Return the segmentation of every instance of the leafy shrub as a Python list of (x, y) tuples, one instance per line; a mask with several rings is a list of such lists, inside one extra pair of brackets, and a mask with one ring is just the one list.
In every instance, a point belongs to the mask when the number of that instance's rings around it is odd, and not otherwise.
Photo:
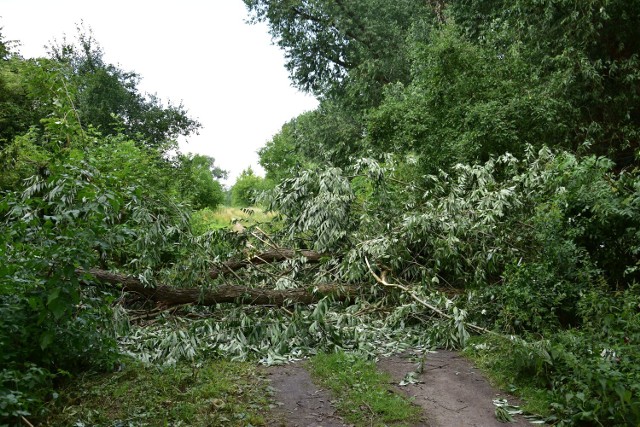
[(587, 283), (574, 283), (563, 278), (548, 264), (535, 263), (529, 264), (524, 263), (520, 265), (515, 264), (506, 268), (504, 275), (504, 280), (501, 284), (487, 288), (482, 291), (484, 301), (491, 303), (487, 305), (488, 317), (495, 316), (495, 325), (505, 331), (522, 333), (527, 332), (543, 333), (556, 330), (561, 327), (567, 327), (581, 322), (577, 317), (577, 304), (580, 298), (581, 288), (586, 287)]
[(141, 272), (143, 279), (149, 280), (151, 269), (168, 263), (167, 256), (176, 256), (175, 242), (179, 233), (187, 229), (187, 217), (173, 204), (157, 198), (135, 182), (113, 184), (114, 177), (100, 172), (90, 162), (64, 158), (51, 164), (48, 175), (31, 177), (27, 182), (24, 191), (6, 193), (0, 201), (0, 222), (3, 231), (0, 235), (0, 311), (0, 359), (3, 369), (0, 402), (4, 416), (14, 417), (26, 413), (37, 415), (43, 399), (50, 396), (52, 382), (57, 376), (89, 369), (110, 369), (117, 359), (110, 304), (113, 300), (110, 294), (88, 287), (91, 277), (78, 272), (103, 264), (126, 265)]
[(597, 420), (604, 424), (615, 424), (638, 425), (640, 420), (640, 290), (637, 284), (624, 291), (616, 294), (608, 293), (602, 289), (594, 289), (582, 295), (579, 304), (579, 313), (582, 317), (583, 329), (561, 332), (554, 337), (555, 343), (551, 351), (554, 369), (549, 378), (553, 384), (553, 392), (557, 403), (555, 407), (560, 414), (575, 423)]
[(242, 172), (231, 189), (231, 198), (233, 206), (245, 207), (252, 206), (256, 204), (258, 196), (267, 189), (269, 184), (265, 180), (265, 179), (254, 174), (253, 170), (249, 167), (248, 169)]
[[(48, 393), (46, 387), (34, 395), (29, 392), (38, 389), (41, 383), (50, 384), (50, 379), (61, 372), (113, 363), (115, 342), (102, 332), (108, 324), (109, 311), (105, 303), (90, 292), (81, 291), (81, 278), (75, 269), (92, 267), (97, 260), (97, 247), (105, 246), (108, 241), (110, 220), (117, 214), (122, 202), (116, 194), (103, 190), (91, 181), (97, 176), (94, 169), (79, 169), (69, 164), (66, 173), (46, 179), (34, 177), (23, 194), (10, 193), (3, 198), (0, 207), (3, 231), (0, 237), (1, 246), (5, 248), (1, 254), (0, 271), (0, 308), (3, 321), (0, 327), (0, 351), (4, 369), (2, 387), (5, 391), (1, 399), (12, 415), (37, 410), (41, 398)], [(26, 382), (15, 381), (22, 377)]]

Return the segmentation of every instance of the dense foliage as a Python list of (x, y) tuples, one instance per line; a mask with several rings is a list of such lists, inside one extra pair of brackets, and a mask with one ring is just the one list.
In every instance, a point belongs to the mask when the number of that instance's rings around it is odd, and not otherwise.
[[(281, 182), (274, 195), (273, 207), (289, 218), (287, 235), (322, 250), (345, 254), (340, 271), (346, 280), (370, 280), (369, 262), (397, 282), (416, 310), (443, 300), (437, 290), (462, 295), (452, 300), (458, 314), (425, 326), (435, 345), (465, 345), (464, 333), (449, 335), (455, 318), (520, 338), (491, 340), (478, 348), (505, 360), (501, 366), (547, 393), (555, 422), (634, 426), (640, 422), (638, 278), (640, 225), (638, 160), (640, 122), (639, 1), (477, 1), (335, 2), (309, 1), (277, 2), (245, 0), (253, 19), (267, 22), (275, 41), (285, 50), (294, 82), (321, 97), (320, 107), (287, 123), (259, 153), (268, 177)], [(393, 49), (382, 61), (377, 54)]]
[(44, 401), (52, 398), (52, 385), (73, 374), (88, 369), (112, 369), (117, 361), (116, 334), (112, 306), (118, 295), (90, 286), (90, 278), (81, 272), (93, 267), (132, 269), (150, 279), (158, 267), (172, 264), (178, 254), (176, 244), (189, 229), (188, 213), (191, 208), (216, 207), (225, 197), (217, 179), (224, 175), (211, 158), (197, 155), (167, 155), (179, 135), (187, 136), (199, 126), (182, 107), (164, 106), (155, 98), (140, 94), (136, 88), (137, 77), (103, 61), (102, 52), (91, 36), (81, 34), (77, 45), (66, 44), (53, 48), (51, 58), (23, 59), (3, 43), (0, 64), (1, 126), (0, 137), (0, 324), (0, 419), (14, 421), (20, 416), (39, 415)]
[[(558, 425), (638, 425), (640, 421), (640, 170), (638, 166), (640, 123), (640, 3), (634, 0), (396, 1), (244, 1), (253, 20), (267, 22), (275, 42), (284, 49), (293, 83), (319, 97), (321, 106), (288, 122), (259, 153), (266, 180), (246, 169), (231, 190), (233, 203), (244, 208), (259, 201), (274, 212), (269, 227), (255, 224), (230, 233), (208, 219), (223, 196), (217, 179), (225, 176), (210, 157), (172, 153), (177, 138), (198, 130), (182, 106), (166, 105), (137, 91), (138, 76), (106, 63), (92, 36), (81, 33), (77, 43), (52, 46), (51, 57), (25, 61), (0, 39), (0, 219), (2, 226), (0, 250), (0, 357), (2, 361), (0, 415), (13, 423), (20, 416), (39, 416), (44, 401), (55, 399), (53, 384), (82, 369), (107, 369), (117, 364), (118, 350), (151, 364), (215, 357), (276, 363), (324, 351), (346, 350), (371, 355), (416, 347), (471, 348), (507, 373), (514, 389), (524, 383), (545, 397), (544, 416)], [(359, 287), (359, 297), (345, 303), (326, 298), (311, 306), (249, 308), (222, 305), (213, 310), (191, 306), (172, 308), (172, 313), (98, 285), (85, 270), (95, 267), (132, 274), (149, 286), (220, 286), (230, 281), (257, 288), (310, 289), (329, 282)], [(209, 272), (227, 258), (247, 259), (263, 250), (312, 249), (323, 254), (314, 264), (301, 255), (278, 264), (258, 263), (226, 276)], [(157, 316), (148, 325), (135, 311)], [(481, 341), (470, 339), (476, 331), (485, 335)]]
[(254, 173), (251, 167), (249, 167), (241, 173), (234, 184), (231, 188), (231, 201), (234, 206), (243, 207), (247, 207), (255, 205), (258, 199), (264, 191), (268, 189), (269, 184), (264, 178), (259, 176)]

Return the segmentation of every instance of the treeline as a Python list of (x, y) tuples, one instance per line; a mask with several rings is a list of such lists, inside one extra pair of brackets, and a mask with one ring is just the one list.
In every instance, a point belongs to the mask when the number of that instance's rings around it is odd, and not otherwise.
[(640, 126), (637, 41), (640, 37), (637, 2), (610, 1), (554, 2), (515, 1), (510, 3), (481, 1), (405, 1), (391, 2), (368, 0), (345, 2), (275, 2), (246, 0), (254, 19), (267, 21), (277, 44), (285, 50), (293, 83), (321, 98), (320, 108), (290, 121), (261, 151), (261, 161), (271, 178), (285, 177), (288, 171), (307, 164), (349, 165), (350, 159), (366, 156), (382, 160), (387, 153), (418, 155), (423, 174), (449, 168), (455, 164), (482, 161), (507, 152), (520, 157), (529, 145), (561, 148), (585, 154), (606, 155), (616, 163), (617, 171), (635, 164)]
[[(592, 425), (637, 425), (640, 421), (640, 287), (640, 179), (638, 167), (640, 126), (640, 2), (621, 0), (418, 1), (414, 0), (290, 1), (244, 0), (254, 21), (266, 21), (276, 42), (284, 51), (293, 83), (320, 98), (320, 107), (288, 122), (258, 154), (269, 179), (279, 182), (271, 206), (287, 217), (289, 235), (320, 251), (343, 253), (342, 274), (352, 280), (372, 280), (366, 262), (428, 299), (438, 290), (465, 295), (456, 300), (456, 316), (503, 334), (516, 334), (525, 341), (491, 344), (498, 365), (513, 373), (512, 381), (536, 388), (549, 399), (553, 422)], [(467, 336), (453, 324), (447, 333), (431, 324), (425, 326), (437, 345), (465, 346)]]
[(219, 179), (226, 175), (209, 156), (178, 153), (178, 139), (192, 136), (201, 126), (181, 104), (165, 103), (156, 96), (140, 92), (138, 75), (106, 62), (102, 50), (90, 32), (80, 27), (76, 40), (51, 44), (47, 58), (23, 59), (10, 42), (0, 38), (0, 424), (24, 424), (19, 417), (38, 417), (46, 401), (55, 396), (52, 386), (64, 378), (87, 369), (112, 369), (118, 358), (111, 308), (116, 295), (88, 286), (90, 280), (77, 272), (95, 267), (140, 273), (148, 279), (163, 266), (172, 266), (179, 254), (179, 243), (190, 230), (188, 213), (196, 209), (214, 208), (226, 199)]
[(122, 70), (118, 66), (105, 62), (102, 49), (89, 30), (79, 26), (76, 40), (72, 41), (65, 39), (48, 47), (49, 58), (25, 59), (11, 49), (11, 43), (0, 39), (0, 161), (3, 172), (0, 177), (0, 189), (7, 191), (19, 188), (24, 179), (35, 175), (46, 176), (51, 166), (63, 160), (73, 160), (79, 163), (93, 161), (104, 170), (114, 172), (123, 183), (127, 181), (146, 180), (173, 197), (176, 201), (190, 204), (194, 208), (215, 207), (224, 200), (223, 190), (218, 181), (226, 173), (215, 165), (213, 158), (197, 155), (175, 153), (178, 147), (178, 139), (196, 133), (201, 126), (198, 121), (190, 117), (184, 106), (165, 103), (155, 95), (141, 93), (138, 86), (141, 77), (133, 72)]

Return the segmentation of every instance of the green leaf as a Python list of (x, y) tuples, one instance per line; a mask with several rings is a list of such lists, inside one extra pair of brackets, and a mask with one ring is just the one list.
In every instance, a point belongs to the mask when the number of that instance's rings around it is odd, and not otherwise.
[(49, 294), (47, 300), (47, 305), (51, 304), (51, 303), (59, 298), (60, 288), (54, 288)]
[(68, 305), (60, 298), (56, 296), (55, 298), (49, 298), (47, 306), (53, 315), (56, 320), (59, 320), (64, 314)]
[(495, 411), (495, 415), (497, 420), (504, 423), (509, 422), (515, 422), (514, 418), (511, 415), (504, 407), (496, 407)]
[(42, 350), (44, 350), (49, 347), (52, 343), (54, 338), (54, 332), (50, 330), (43, 333), (40, 338), (40, 346)]

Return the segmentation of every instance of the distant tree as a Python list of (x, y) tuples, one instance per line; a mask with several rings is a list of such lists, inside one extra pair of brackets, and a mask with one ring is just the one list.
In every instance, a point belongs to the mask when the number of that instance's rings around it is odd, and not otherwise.
[(24, 86), (24, 60), (11, 51), (11, 43), (4, 40), (0, 31), (0, 149), (8, 143), (17, 135), (24, 133), (32, 124), (36, 124), (39, 118), (37, 113), (38, 109), (32, 103)]
[(304, 113), (284, 124), (281, 130), (262, 148), (258, 152), (260, 158), (259, 162), (265, 169), (267, 179), (276, 183), (289, 176), (296, 171), (312, 165), (323, 164), (329, 164), (339, 167), (347, 167), (351, 161), (351, 157), (363, 155), (367, 147), (366, 141), (363, 137), (364, 129), (364, 120), (359, 114), (325, 99), (316, 110)]
[(9, 46), (8, 48), (7, 43), (4, 39), (4, 37), (2, 34), (3, 27), (0, 27), (0, 60), (2, 60), (6, 59), (9, 55)]
[(274, 182), (278, 182), (291, 175), (291, 172), (301, 165), (304, 161), (303, 157), (300, 153), (296, 138), (296, 122), (300, 116), (284, 124), (279, 132), (263, 147), (258, 150), (260, 165), (266, 170), (266, 179)]
[(267, 189), (268, 184), (263, 177), (255, 175), (251, 167), (247, 167), (240, 175), (231, 189), (231, 199), (233, 205), (245, 207), (254, 205), (256, 202), (256, 197), (262, 192)]
[(214, 209), (225, 201), (225, 193), (223, 188), (218, 180), (227, 176), (227, 172), (216, 166), (213, 158), (208, 156), (195, 154), (182, 154), (177, 157), (177, 165), (179, 177), (178, 187), (181, 198), (188, 201), (194, 209), (200, 209), (207, 208)]

